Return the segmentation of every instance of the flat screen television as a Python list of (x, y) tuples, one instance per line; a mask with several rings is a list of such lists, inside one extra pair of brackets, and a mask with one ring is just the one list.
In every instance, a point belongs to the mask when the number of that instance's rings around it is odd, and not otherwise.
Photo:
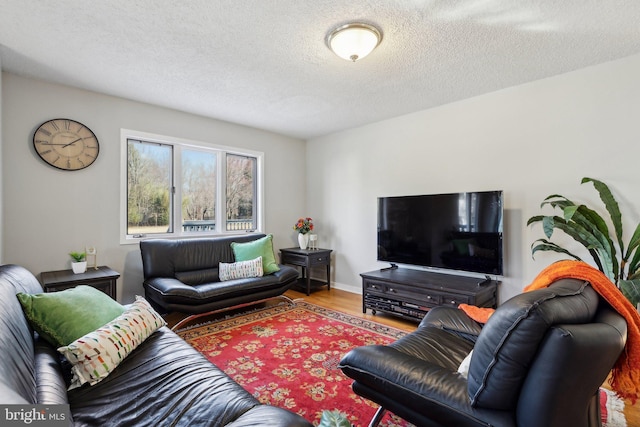
[(378, 222), (377, 227), (378, 261), (388, 262), (393, 265), (402, 264), (491, 275), (503, 275), (503, 191), (482, 191), (445, 194), (419, 195), (378, 198)]

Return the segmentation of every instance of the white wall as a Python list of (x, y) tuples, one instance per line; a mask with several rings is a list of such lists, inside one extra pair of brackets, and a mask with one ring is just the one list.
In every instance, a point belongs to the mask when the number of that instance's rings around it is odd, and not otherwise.
[[(276, 248), (295, 245), (291, 227), (297, 216), (313, 216), (320, 246), (334, 249), (333, 281), (338, 288), (360, 291), (360, 273), (385, 266), (376, 261), (376, 200), (377, 196), (501, 189), (505, 191), (506, 274), (500, 292), (501, 301), (517, 293), (543, 268), (558, 257), (544, 253), (531, 260), (530, 243), (543, 235), (539, 228), (526, 228), (526, 219), (540, 212), (539, 203), (549, 194), (560, 193), (579, 201), (600, 205), (592, 186), (579, 184), (581, 177), (590, 176), (608, 182), (618, 198), (629, 234), (640, 219), (640, 200), (637, 196), (640, 131), (637, 118), (640, 107), (640, 55), (520, 86), (308, 141), (306, 147), (302, 141), (228, 123), (3, 73), (0, 93), (2, 225), (0, 232), (3, 263), (20, 263), (34, 272), (68, 268), (67, 252), (91, 244), (99, 249), (99, 260), (124, 274), (117, 284), (121, 301), (127, 301), (142, 290), (138, 246), (119, 246), (119, 131), (123, 128), (259, 150), (266, 153), (266, 231), (274, 233)], [(34, 129), (44, 120), (64, 116), (84, 123), (94, 130), (101, 142), (101, 155), (93, 166), (80, 172), (62, 172), (45, 165), (33, 151), (31, 140)]]
[[(3, 162), (3, 146), (2, 105), (2, 72), (0, 72), (0, 176), (1, 180), (0, 185), (0, 264), (4, 264), (3, 257), (3, 231), (4, 227), (3, 220), (3, 187), (2, 182), (7, 182), (3, 174), (3, 170), (2, 166)], [(2, 59), (0, 56), (0, 71), (2, 68)]]
[[(98, 263), (108, 265), (122, 274), (118, 282), (118, 298), (127, 303), (143, 291), (140, 255), (138, 245), (119, 245), (120, 179), (120, 129), (125, 128), (162, 135), (245, 148), (265, 152), (266, 232), (273, 233), (275, 248), (294, 246), (296, 236), (292, 229), (293, 223), (305, 210), (305, 181), (290, 178), (304, 176), (305, 146), (303, 141), (263, 131), (131, 101), (3, 73), (2, 78), (2, 184), (4, 221), (2, 225), (3, 263), (15, 263), (23, 265), (35, 274), (44, 271), (70, 268), (68, 252), (92, 245), (98, 249)], [(38, 157), (32, 146), (32, 136), (38, 125), (47, 120), (60, 117), (74, 119), (90, 127), (100, 141), (100, 155), (90, 168), (74, 172), (64, 172), (47, 165)]]
[[(505, 233), (506, 271), (499, 297), (502, 301), (520, 292), (542, 268), (558, 257), (545, 252), (532, 261), (530, 244), (543, 235), (540, 227), (526, 227), (528, 217), (541, 213), (540, 202), (549, 194), (560, 193), (574, 200), (602, 206), (591, 184), (580, 185), (581, 178), (587, 176), (602, 180), (609, 184), (620, 203), (628, 241), (635, 226), (640, 220), (640, 199), (637, 194), (640, 183), (640, 122), (637, 117), (640, 110), (640, 55), (624, 59), (397, 118), (311, 140), (307, 145), (308, 211), (316, 220), (320, 246), (334, 249), (336, 287), (347, 288), (361, 287), (360, 273), (386, 266), (376, 261), (376, 197), (383, 196), (501, 189), (505, 191)], [(585, 261), (591, 262), (589, 255), (585, 253)]]

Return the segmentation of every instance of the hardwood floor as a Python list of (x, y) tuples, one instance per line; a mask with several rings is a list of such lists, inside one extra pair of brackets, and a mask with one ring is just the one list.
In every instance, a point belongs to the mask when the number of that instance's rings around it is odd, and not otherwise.
[(419, 323), (402, 319), (396, 316), (388, 315), (381, 313), (372, 316), (370, 309), (365, 315), (362, 311), (362, 295), (331, 288), (331, 290), (319, 290), (312, 293), (309, 297), (305, 293), (292, 290), (288, 291), (284, 294), (292, 299), (296, 299), (300, 298), (310, 303), (357, 316), (400, 329), (408, 331), (414, 331)]
[[(362, 297), (361, 295), (336, 289), (328, 290), (319, 290), (314, 292), (309, 296), (301, 292), (293, 290), (287, 291), (285, 295), (292, 299), (303, 299), (307, 302), (371, 320), (403, 330), (410, 331), (415, 330), (417, 326), (417, 322), (413, 322), (394, 316), (379, 313), (375, 315), (370, 314), (370, 310), (366, 314), (362, 313)], [(625, 415), (628, 427), (640, 427), (640, 403), (632, 407), (631, 402), (625, 401)], [(178, 314), (173, 313), (165, 318), (170, 325), (175, 324), (182, 317)], [(607, 384), (603, 385), (608, 388)]]

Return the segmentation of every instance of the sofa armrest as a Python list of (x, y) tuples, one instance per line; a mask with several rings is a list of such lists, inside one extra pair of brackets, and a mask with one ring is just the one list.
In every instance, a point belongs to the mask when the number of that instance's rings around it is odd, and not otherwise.
[(234, 421), (227, 425), (227, 427), (252, 427), (268, 425), (270, 427), (313, 427), (312, 424), (299, 415), (284, 409), (278, 407), (266, 405), (261, 405), (253, 408), (243, 414)]
[(60, 355), (53, 346), (48, 343), (42, 338), (38, 337), (35, 341), (34, 346), (34, 356), (36, 377), (37, 403), (49, 405), (68, 404), (67, 385), (64, 372), (60, 362)]
[(338, 366), (346, 375), (363, 385), (374, 389), (387, 390), (396, 400), (411, 401), (421, 400), (428, 401), (437, 401), (453, 408), (469, 408), (469, 399), (467, 393), (467, 384), (466, 379), (455, 371), (415, 357), (388, 346), (376, 345), (371, 345), (354, 348), (343, 357)]
[(298, 277), (298, 271), (294, 267), (286, 265), (278, 264), (279, 270), (271, 274), (277, 278), (279, 283), (284, 283), (294, 282)]
[(470, 318), (461, 310), (456, 308), (440, 306), (431, 309), (420, 323), (419, 327), (435, 327), (458, 335), (470, 341), (475, 342), (482, 329), (482, 325)]

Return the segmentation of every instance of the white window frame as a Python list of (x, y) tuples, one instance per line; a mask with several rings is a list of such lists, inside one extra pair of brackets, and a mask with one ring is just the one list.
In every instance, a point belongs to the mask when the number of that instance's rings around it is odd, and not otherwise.
[[(121, 149), (120, 206), (120, 244), (136, 244), (141, 240), (152, 238), (183, 238), (219, 235), (234, 235), (247, 233), (244, 231), (226, 231), (226, 219), (224, 218), (226, 210), (226, 154), (233, 154), (252, 157), (256, 158), (256, 227), (255, 232), (262, 232), (264, 223), (264, 153), (252, 150), (175, 137), (160, 135), (128, 129), (121, 129)], [(127, 191), (128, 169), (127, 159), (129, 139), (146, 142), (164, 144), (173, 146), (174, 151), (173, 162), (173, 183), (174, 187), (172, 209), (173, 233), (157, 233), (139, 236), (128, 235), (127, 216)], [(180, 200), (182, 200), (181, 165), (181, 148), (209, 151), (215, 151), (217, 155), (217, 164), (218, 176), (216, 194), (216, 231), (183, 232), (181, 224), (182, 213)]]

